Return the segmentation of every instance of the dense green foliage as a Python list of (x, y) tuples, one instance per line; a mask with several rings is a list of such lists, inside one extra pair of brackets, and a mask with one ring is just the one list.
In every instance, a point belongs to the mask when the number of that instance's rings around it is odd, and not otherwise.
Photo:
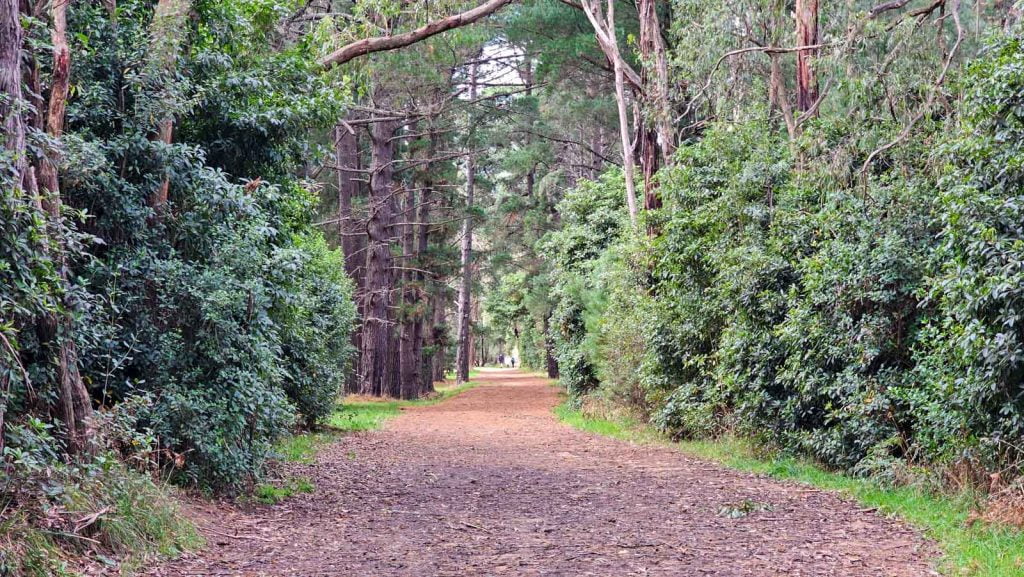
[(838, 177), (828, 142), (841, 142), (852, 128), (839, 119), (807, 128), (803, 141), (827, 143), (817, 149), (794, 149), (764, 117), (710, 126), (698, 141), (679, 150), (674, 167), (659, 174), (665, 209), (648, 217), (660, 229), (656, 236), (632, 235), (621, 213), (622, 182), (584, 183), (568, 194), (562, 205), (563, 229), (549, 236), (556, 250), (558, 338), (563, 383), (577, 396), (590, 392), (640, 411), (663, 429), (681, 437), (700, 438), (731, 431), (812, 456), (829, 465), (862, 473), (897, 474), (909, 464), (948, 463), (993, 470), (1017, 462), (1024, 407), (1020, 380), (1019, 265), (1021, 261), (1019, 198), (1021, 44), (1018, 37), (1000, 41), (965, 77), (961, 114), (921, 127), (889, 161), (901, 169), (878, 171), (867, 179)]
[[(344, 105), (340, 87), (319, 70), (312, 46), (280, 37), (276, 24), (285, 6), (271, 2), (197, 3), (181, 36), (184, 48), (172, 71), (153, 63), (153, 6), (147, 2), (119, 2), (115, 20), (98, 4), (74, 5), (69, 12), (73, 91), (69, 101), (67, 135), (59, 142), (46, 143), (34, 132), (40, 146), (57, 146), (62, 151), (62, 197), (69, 210), (81, 211), (77, 231), (67, 231), (72, 295), (56, 295), (48, 256), (31, 245), (33, 216), (24, 202), (11, 209), (2, 243), (5, 263), (1, 307), (5, 334), (18, 351), (35, 388), (29, 389), (15, 370), (7, 398), (8, 419), (16, 422), (35, 413), (41, 400), (53, 396), (50, 356), (34, 342), (32, 324), (52, 302), (66, 303), (74, 317), (71, 338), (77, 343), (81, 372), (95, 403), (132, 421), (124, 430), (144, 436), (110, 440), (156, 462), (183, 482), (219, 489), (238, 489), (259, 474), (272, 443), (300, 419), (311, 427), (332, 412), (352, 353), (349, 335), (356, 315), (341, 253), (328, 247), (313, 223), (318, 197), (296, 174), (319, 153), (309, 147), (309, 133), (331, 125)], [(176, 118), (175, 139), (168, 145), (153, 137), (159, 118)], [(29, 447), (9, 428), (6, 451), (41, 450), (58, 455), (60, 446)], [(170, 188), (168, 205), (154, 207), (148, 199), (166, 177)]]

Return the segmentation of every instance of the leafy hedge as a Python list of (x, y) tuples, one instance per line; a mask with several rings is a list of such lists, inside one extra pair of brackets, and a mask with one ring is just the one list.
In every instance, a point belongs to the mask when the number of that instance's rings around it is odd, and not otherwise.
[(1024, 65), (1020, 37), (1002, 41), (970, 71), (963, 85), (967, 95), (956, 117), (925, 119), (902, 145), (884, 154), (866, 177), (859, 170), (875, 143), (851, 143), (858, 129), (842, 120), (822, 120), (807, 129), (799, 146), (789, 147), (785, 133), (762, 119), (711, 126), (698, 141), (680, 149), (674, 167), (659, 174), (665, 209), (650, 217), (660, 231), (654, 238), (630, 233), (621, 212), (622, 178), (582, 184), (563, 201), (564, 228), (550, 237), (556, 269), (557, 338), (564, 385), (577, 396), (595, 392), (645, 412), (654, 423), (678, 436), (701, 437), (732, 430), (813, 457), (833, 466), (864, 473), (890, 473), (907, 463), (967, 462), (992, 468), (1014, 462), (1024, 450), (1014, 442), (1024, 433), (1024, 240)]
[[(277, 2), (196, 2), (192, 7), (173, 72), (151, 62), (153, 3), (133, 0), (118, 3), (116, 20), (99, 4), (77, 4), (69, 8), (73, 92), (68, 104), (66, 136), (58, 143), (32, 133), (35, 146), (58, 146), (63, 153), (62, 194), (67, 207), (70, 296), (54, 294), (54, 265), (36, 242), (38, 216), (14, 187), (1, 184), (0, 273), (0, 326), (36, 386), (31, 390), (13, 368), (2, 376), (12, 386), (0, 392), (9, 419), (1, 479), (17, 477), (26, 453), (41, 462), (60, 460), (59, 442), (26, 445), (16, 433), (35, 418), (49, 419), (55, 388), (50, 357), (34, 338), (33, 325), (47, 309), (67, 302), (75, 319), (70, 336), (77, 344), (81, 371), (96, 405), (127, 423), (112, 444), (169, 469), (179, 481), (213, 489), (236, 490), (259, 475), (272, 442), (300, 420), (313, 426), (331, 412), (353, 353), (349, 336), (356, 315), (340, 252), (330, 249), (312, 222), (318, 197), (312, 186), (294, 176), (320, 153), (309, 146), (311, 136), (328, 129), (344, 107), (343, 91), (318, 66), (316, 47), (279, 36), (277, 23), (286, 6)], [(174, 143), (167, 145), (154, 138), (159, 118), (175, 117)], [(170, 190), (168, 206), (154, 209), (147, 200), (166, 177)], [(32, 43), (46, 43), (46, 27), (36, 26)]]

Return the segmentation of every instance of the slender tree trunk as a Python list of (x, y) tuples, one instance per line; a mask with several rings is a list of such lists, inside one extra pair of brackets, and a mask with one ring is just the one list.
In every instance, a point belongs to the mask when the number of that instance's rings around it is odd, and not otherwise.
[(787, 130), (791, 149), (795, 152), (795, 142), (798, 135), (798, 127), (796, 123), (785, 84), (785, 80), (779, 60), (779, 55), (775, 54), (769, 54), (770, 62), (769, 93), (769, 101), (781, 111)]
[[(533, 96), (534, 79), (533, 62), (532, 58), (526, 57), (523, 62), (524, 66), (520, 69), (520, 73), (525, 89), (525, 93), (528, 98)], [(526, 196), (532, 202), (537, 201), (534, 197), (536, 178), (536, 168), (537, 164), (534, 160), (531, 164), (526, 176)], [(533, 135), (527, 132), (525, 140), (527, 147), (531, 146), (533, 142)]]
[(631, 140), (627, 105), (625, 93), (625, 65), (618, 47), (615, 24), (614, 12), (615, 0), (608, 0), (604, 23), (599, 12), (600, 0), (583, 0), (582, 5), (598, 37), (599, 44), (613, 65), (616, 100), (618, 114), (626, 192), (626, 198), (631, 222), (635, 227), (638, 217), (635, 187), (633, 149)]
[[(416, 279), (419, 286), (420, 298), (425, 304), (433, 304), (433, 299), (428, 299), (426, 274), (422, 271), (427, 267), (424, 261), (429, 249), (431, 213), (431, 205), (434, 201), (434, 183), (432, 173), (432, 166), (428, 163), (423, 169), (419, 180), (421, 190), (416, 220), (418, 221), (416, 244), (417, 264)], [(427, 394), (433, 391), (433, 371), (428, 370), (423, 357), (423, 353), (426, 336), (426, 323), (433, 311), (425, 305), (416, 317), (413, 329), (413, 353), (417, 363), (419, 394)], [(427, 158), (433, 158), (436, 152), (437, 135), (432, 130), (426, 152)]]
[(405, 206), (402, 219), (406, 224), (402, 225), (403, 271), (402, 295), (403, 299), (401, 336), (400, 341), (400, 395), (402, 399), (413, 399), (418, 397), (420, 389), (419, 376), (419, 361), (415, 352), (415, 338), (416, 317), (420, 316), (419, 305), (419, 280), (411, 269), (415, 267), (416, 262), (414, 258), (415, 252), (416, 231), (415, 218), (417, 210), (417, 196), (415, 190), (409, 190), (405, 196)]
[[(345, 258), (345, 272), (354, 283), (355, 291), (354, 296), (361, 314), (362, 271), (358, 251), (361, 244), (357, 233), (352, 210), (353, 199), (359, 195), (358, 171), (360, 167), (358, 141), (358, 135), (351, 131), (342, 123), (338, 123), (335, 128), (335, 157), (337, 178), (338, 210), (337, 214), (339, 243)], [(352, 370), (346, 380), (346, 392), (357, 392), (359, 388), (360, 363), (361, 358), (357, 355), (353, 362)], [(361, 351), (361, 324), (352, 331), (351, 340), (354, 350)]]
[[(166, 81), (171, 82), (169, 77), (175, 71), (177, 57), (184, 34), (190, 5), (189, 0), (158, 0), (154, 13), (151, 35), (153, 39), (152, 52), (155, 68), (167, 76)], [(165, 176), (160, 185), (153, 191), (148, 200), (149, 207), (158, 213), (164, 212), (169, 196), (169, 178)], [(173, 114), (169, 112), (158, 121), (156, 140), (168, 145), (172, 144), (174, 121)]]
[(362, 355), (360, 393), (379, 396), (386, 394), (391, 387), (392, 337), (394, 323), (392, 314), (393, 264), (389, 243), (392, 225), (392, 203), (394, 145), (392, 140), (397, 126), (393, 120), (379, 120), (371, 125), (371, 151), (372, 158), (365, 272), (365, 284), (363, 295)]
[(447, 356), (446, 343), (446, 314), (445, 305), (447, 301), (445, 294), (446, 288), (439, 285), (434, 295), (432, 327), (431, 328), (431, 344), (433, 348), (432, 363), (432, 382), (444, 381), (445, 376)]
[(550, 322), (551, 314), (549, 313), (544, 318), (543, 324), (544, 342), (546, 368), (547, 374), (549, 378), (559, 378), (559, 370), (557, 360), (554, 354), (554, 345), (550, 333)]
[(353, 199), (359, 194), (358, 172), (360, 168), (359, 163), (358, 140), (357, 136), (354, 132), (350, 132), (347, 127), (340, 123), (335, 128), (335, 158), (337, 170), (338, 215), (337, 213), (339, 242), (345, 256), (345, 264), (346, 272), (351, 278), (355, 278), (360, 263), (357, 259), (355, 253), (357, 242), (352, 210)]
[[(456, 380), (458, 384), (468, 381), (471, 361), (472, 344), (471, 329), (472, 250), (473, 228), (473, 214), (476, 168), (474, 155), (470, 154), (466, 161), (466, 212), (463, 220), (460, 263), (461, 269), (461, 278), (458, 301), (458, 331), (456, 355)], [(477, 91), (477, 64), (470, 64), (469, 97), (471, 101), (476, 99)], [(471, 142), (468, 146), (474, 146)]]
[[(807, 49), (798, 51), (797, 56), (797, 109), (801, 112), (805, 112), (811, 109), (818, 98), (817, 78), (813, 66), (813, 61), (818, 49)], [(819, 0), (796, 0), (797, 46), (808, 46), (817, 45), (819, 41), (818, 32), (818, 22)]]
[[(38, 325), (40, 340), (55, 348), (58, 389), (58, 412), (65, 426), (68, 439), (68, 450), (72, 455), (93, 450), (89, 421), (92, 415), (91, 400), (79, 371), (77, 348), (72, 336), (73, 326), (70, 312), (52, 312), (45, 315)], [(56, 140), (60, 139), (63, 135), (70, 74), (70, 53), (67, 42), (66, 21), (67, 2), (53, 2), (50, 7), (53, 62), (49, 100), (45, 120), (47, 135)], [(38, 181), (43, 193), (43, 205), (47, 214), (51, 231), (48, 247), (62, 283), (62, 293), (69, 287), (66, 256), (61, 236), (62, 222), (62, 204), (58, 170), (60, 159), (57, 151), (50, 150), (38, 163)], [(65, 298), (64, 307), (71, 307)]]
[(24, 100), (22, 90), (22, 78), (23, 72), (21, 66), (23, 35), (18, 0), (0, 0), (0, 96), (0, 121), (4, 137), (2, 141), (5, 150), (10, 153), (13, 172), (12, 177), (14, 186), (24, 190), (23, 182), (29, 167), (26, 159), (25, 122), (19, 108)]
[[(11, 159), (11, 181), (0, 180), (0, 202), (20, 203), (19, 190), (24, 194), (25, 189), (24, 181), (30, 169), (26, 161), (25, 123), (18, 106), (23, 102), (21, 61), (23, 37), (18, 0), (0, 0), (0, 127), (2, 138), (0, 142)], [(3, 447), (4, 421), (10, 384), (5, 373), (0, 394), (0, 434), (0, 452)], [(15, 350), (5, 351), (0, 356), (17, 354)], [(11, 358), (10, 367), (16, 363), (17, 359)]]

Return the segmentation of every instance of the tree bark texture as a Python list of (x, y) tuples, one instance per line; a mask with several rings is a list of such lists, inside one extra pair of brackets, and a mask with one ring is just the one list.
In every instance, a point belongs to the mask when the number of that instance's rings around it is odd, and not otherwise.
[[(419, 180), (420, 196), (416, 219), (418, 223), (416, 239), (417, 269), (414, 274), (419, 285), (420, 299), (424, 305), (414, 321), (413, 334), (413, 352), (418, 364), (418, 386), (420, 394), (427, 394), (434, 391), (433, 382), (433, 371), (429, 370), (424, 359), (424, 352), (428, 323), (433, 313), (430, 306), (434, 302), (429, 297), (427, 290), (427, 279), (423, 270), (425, 266), (423, 262), (428, 253), (430, 238), (431, 206), (434, 201), (434, 183), (431, 164), (427, 164), (423, 169)], [(437, 133), (431, 132), (426, 153), (427, 158), (435, 158), (437, 144)]]
[[(360, 259), (361, 244), (352, 210), (353, 199), (359, 195), (358, 171), (360, 167), (358, 135), (343, 123), (338, 123), (335, 128), (335, 155), (337, 182), (337, 197), (338, 210), (337, 214), (339, 243), (345, 259), (345, 272), (354, 283), (356, 304), (362, 317), (362, 301), (359, 297), (363, 289), (362, 263), (366, 258)], [(353, 369), (346, 380), (346, 392), (353, 393), (358, 391), (361, 359), (358, 355), (353, 361)], [(355, 351), (361, 351), (361, 324), (352, 331), (351, 341)]]
[(370, 182), (369, 215), (366, 227), (367, 240), (363, 297), (362, 350), (360, 393), (378, 396), (386, 394), (391, 387), (393, 331), (392, 294), (394, 285), (392, 256), (389, 244), (392, 230), (393, 186), (394, 134), (398, 124), (390, 120), (381, 120), (370, 125), (372, 162)]
[(655, 0), (637, 0), (636, 4), (640, 23), (639, 49), (644, 66), (641, 72), (644, 108), (642, 118), (635, 123), (637, 130), (644, 184), (644, 208), (648, 210), (660, 208), (661, 204), (654, 177), (661, 165), (668, 164), (674, 151), (674, 130), (668, 92), (669, 82), (666, 49), (662, 36)]
[(400, 351), (400, 398), (405, 399), (416, 399), (420, 393), (419, 372), (420, 359), (416, 358), (416, 323), (422, 312), (420, 308), (420, 282), (412, 269), (415, 262), (416, 230), (415, 219), (417, 204), (416, 190), (408, 190), (405, 195), (404, 208), (401, 219), (406, 222), (402, 226), (403, 270)]
[[(23, 99), (22, 86), (21, 53), (23, 38), (18, 0), (0, 0), (0, 125), (3, 147), (12, 156), (11, 190), (0, 190), (0, 202), (19, 202), (17, 190), (25, 191), (24, 180), (29, 169), (25, 156), (25, 127), (24, 120), (17, 110)], [(0, 395), (0, 433), (0, 451), (3, 446), (4, 420), (10, 383), (4, 375)], [(12, 349), (0, 352), (0, 359), (9, 354), (15, 355), (16, 351)], [(0, 181), (0, 187), (8, 186), (7, 181)], [(18, 359), (12, 358), (10, 362), (12, 366)]]
[[(37, 327), (40, 340), (54, 350), (58, 389), (57, 412), (65, 427), (69, 454), (76, 455), (93, 450), (90, 423), (92, 415), (91, 399), (79, 371), (77, 348), (72, 336), (73, 327), (70, 313), (66, 311), (55, 311), (44, 314)], [(45, 128), (48, 136), (58, 141), (63, 135), (70, 76), (70, 52), (68, 47), (66, 16), (67, 2), (51, 2), (50, 9), (53, 62), (49, 99), (45, 119)], [(61, 293), (66, 294), (69, 285), (66, 256), (61, 236), (63, 227), (62, 204), (58, 170), (60, 160), (58, 150), (49, 150), (37, 162), (38, 183), (43, 195), (42, 204), (46, 211), (51, 232), (47, 244), (61, 281)], [(65, 300), (64, 307), (70, 306)]]
[[(813, 107), (818, 98), (818, 89), (817, 80), (813, 65), (813, 61), (818, 49), (806, 49), (797, 51), (797, 107), (800, 112), (806, 112)], [(818, 24), (819, 0), (796, 0), (796, 6), (797, 46), (812, 46), (819, 44)]]
[(444, 381), (447, 358), (446, 322), (446, 307), (447, 299), (445, 295), (446, 289), (442, 286), (438, 286), (434, 294), (433, 313), (430, 342), (433, 349), (433, 353), (431, 361), (432, 382)]

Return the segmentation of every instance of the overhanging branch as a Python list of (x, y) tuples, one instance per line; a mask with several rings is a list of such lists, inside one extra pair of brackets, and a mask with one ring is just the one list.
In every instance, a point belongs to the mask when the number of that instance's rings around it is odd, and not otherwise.
[(514, 0), (489, 0), (470, 10), (431, 22), (421, 27), (406, 33), (391, 36), (367, 38), (353, 42), (337, 50), (326, 57), (320, 62), (323, 67), (329, 69), (370, 53), (393, 50), (413, 44), (449, 30), (471, 24), (497, 11)]

